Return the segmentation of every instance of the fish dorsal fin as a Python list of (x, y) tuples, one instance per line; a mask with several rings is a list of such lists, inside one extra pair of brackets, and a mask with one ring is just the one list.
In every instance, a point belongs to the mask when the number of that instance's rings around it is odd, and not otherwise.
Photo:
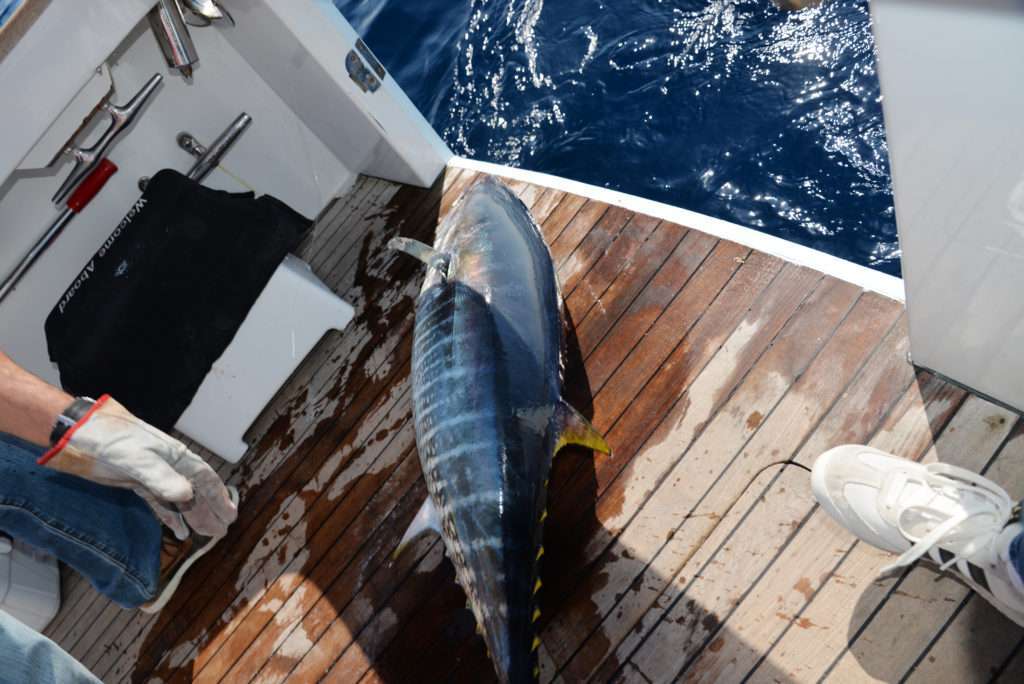
[(574, 408), (563, 400), (557, 405), (554, 417), (558, 436), (555, 449), (556, 454), (566, 444), (577, 444), (607, 454), (612, 452), (604, 438), (588, 420)]
[(426, 264), (428, 268), (438, 271), (443, 278), (447, 279), (451, 259), (448, 254), (443, 253), (424, 243), (410, 238), (402, 237), (391, 238), (388, 244), (389, 248), (408, 254)]
[(397, 546), (392, 556), (395, 560), (402, 552), (423, 535), (432, 532), (441, 535), (440, 517), (430, 496), (428, 495)]

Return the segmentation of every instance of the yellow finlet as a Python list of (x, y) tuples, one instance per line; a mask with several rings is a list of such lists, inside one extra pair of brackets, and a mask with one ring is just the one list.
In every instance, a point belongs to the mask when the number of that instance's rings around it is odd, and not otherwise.
[(532, 616), (532, 622), (536, 622), (540, 619), (541, 615), (541, 612), (539, 608), (535, 608), (535, 609)]
[(535, 558), (535, 561), (539, 561), (544, 555), (545, 551), (543, 544), (538, 549), (538, 551)]
[(540, 578), (537, 578), (533, 591), (534, 594), (538, 593), (542, 586), (542, 582), (541, 582)]
[(540, 517), (540, 522), (544, 522), (548, 516), (548, 512), (546, 508), (545, 508), (542, 513)]
[(541, 642), (538, 636), (535, 636), (531, 647), (531, 651), (536, 651), (539, 647), (541, 644)]
[(588, 420), (574, 408), (562, 401), (557, 410), (557, 417), (560, 425), (555, 449), (555, 453), (568, 444), (576, 444), (607, 454), (611, 454), (611, 449), (604, 438)]
[(533, 671), (533, 673), (534, 679), (539, 680), (540, 676), (540, 669), (539, 665), (535, 665)]

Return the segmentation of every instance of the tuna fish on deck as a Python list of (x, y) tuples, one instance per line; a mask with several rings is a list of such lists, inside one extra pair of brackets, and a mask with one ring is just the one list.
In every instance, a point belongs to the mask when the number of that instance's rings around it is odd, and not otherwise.
[(563, 340), (561, 297), (550, 255), (535, 222), (522, 202), (501, 184), (489, 178), (470, 189), (439, 228), (434, 248), (399, 237), (390, 245), (426, 262), (428, 270), (416, 307), (412, 377), (417, 448), (430, 494), (399, 546), (399, 550), (422, 533), (432, 529), (440, 533), (502, 682), (529, 682), (537, 677), (538, 562), (543, 553), (542, 536), (548, 478), (553, 456), (565, 443), (579, 443), (607, 453), (608, 447), (587, 421), (561, 399)]

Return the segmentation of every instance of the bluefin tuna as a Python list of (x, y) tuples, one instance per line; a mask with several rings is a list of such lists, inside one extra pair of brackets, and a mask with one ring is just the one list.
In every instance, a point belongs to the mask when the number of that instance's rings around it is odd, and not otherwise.
[(416, 304), (412, 367), (413, 403), (417, 448), (429, 495), (401, 542), (398, 551), (431, 529), (440, 533), (501, 682), (528, 682), (537, 679), (539, 562), (543, 553), (542, 539), (549, 475), (554, 454), (565, 444), (576, 443), (607, 453), (608, 445), (587, 420), (561, 398), (564, 346), (561, 294), (548, 248), (526, 206), (503, 185), (488, 178), (468, 190), (439, 228), (433, 247), (404, 238), (393, 239), (390, 245), (425, 262), (429, 268)]

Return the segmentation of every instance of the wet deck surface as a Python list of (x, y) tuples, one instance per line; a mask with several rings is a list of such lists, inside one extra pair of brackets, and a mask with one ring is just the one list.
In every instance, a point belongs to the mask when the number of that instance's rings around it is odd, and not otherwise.
[[(912, 459), (952, 462), (989, 475), (1019, 498), (1024, 480), (1024, 427), (1015, 415), (909, 366), (902, 305), (821, 274), (685, 228), (555, 190), (510, 182), (541, 224), (561, 279), (573, 330), (564, 394), (606, 434), (614, 452), (610, 457), (569, 449), (557, 459), (552, 477), (543, 569), (542, 681), (914, 681), (1021, 681), (1024, 676), (1024, 633), (956, 581), (919, 567), (884, 581), (875, 577), (889, 556), (856, 542), (813, 504), (807, 472), (786, 461), (809, 465), (820, 452), (836, 444), (861, 441)], [(439, 540), (426, 538), (395, 562), (389, 556), (426, 494), (414, 445), (408, 377), (414, 300), (423, 273), (416, 263), (383, 247), (396, 232), (430, 241), (436, 221), (477, 175), (454, 168), (430, 191), (365, 178), (326, 212), (303, 253), (320, 277), (356, 306), (357, 317), (347, 330), (327, 336), (253, 428), (254, 446), (238, 468), (220, 462), (222, 475), (240, 488), (243, 504), (231, 536), (192, 570), (168, 607), (158, 616), (119, 610), (72, 573), (66, 573), (64, 607), (47, 632), (105, 681), (224, 682), (483, 682), (494, 675)]]

